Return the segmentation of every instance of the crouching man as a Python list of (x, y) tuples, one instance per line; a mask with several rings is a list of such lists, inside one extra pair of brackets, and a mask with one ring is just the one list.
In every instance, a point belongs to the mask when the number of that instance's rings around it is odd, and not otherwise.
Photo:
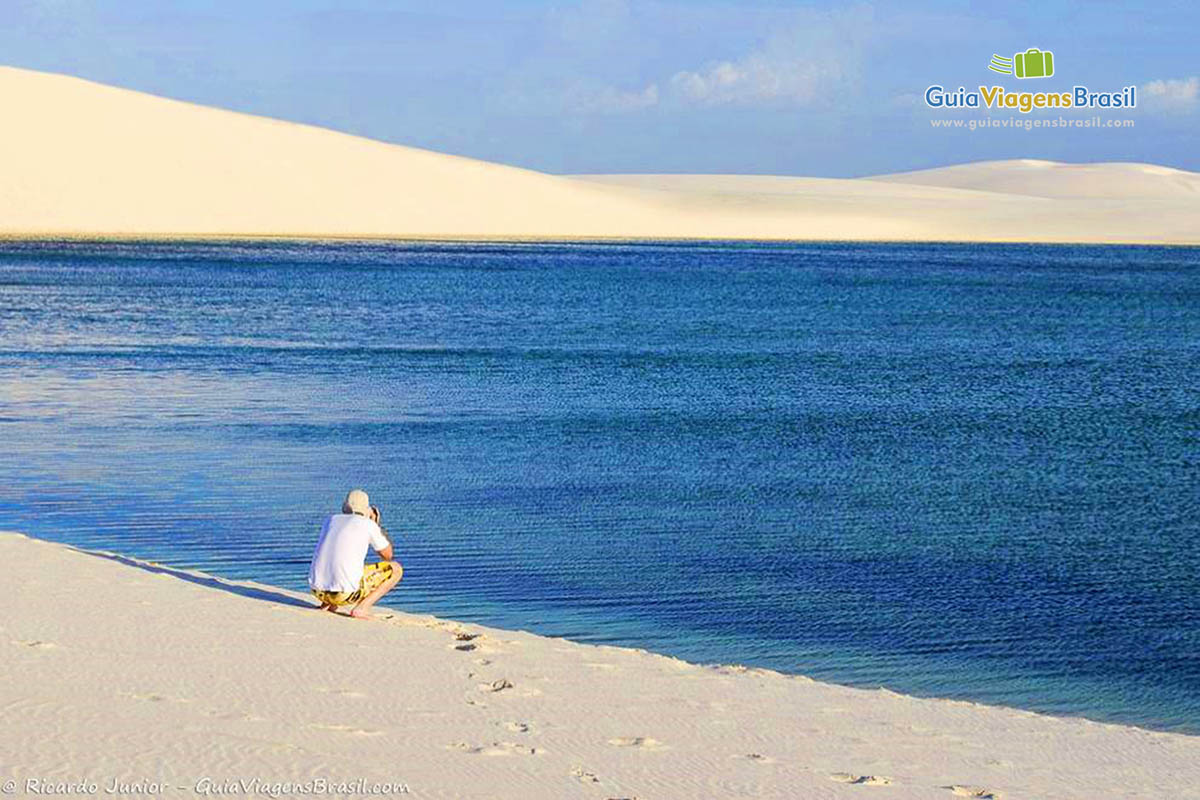
[[(347, 494), (341, 513), (332, 515), (324, 523), (314, 554), (309, 575), (309, 584), (314, 595), (321, 604), (321, 609), (336, 613), (340, 607), (351, 606), (350, 617), (370, 619), (370, 608), (401, 580), (403, 572), (401, 564), (394, 560), (393, 546), (379, 524), (379, 510), (370, 505), (367, 492), (355, 488)], [(369, 545), (381, 558), (377, 563), (364, 564)]]

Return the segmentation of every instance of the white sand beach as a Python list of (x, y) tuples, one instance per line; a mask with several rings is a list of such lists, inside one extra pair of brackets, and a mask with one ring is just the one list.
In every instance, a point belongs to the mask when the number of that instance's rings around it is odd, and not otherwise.
[(519, 239), (714, 239), (1200, 243), (1200, 175), (1153, 164), (1059, 164), (1041, 161), (988, 162), (864, 179), (691, 175), (557, 176), (371, 140), (324, 129), (199, 106), (49, 73), (0, 66), (0, 93), (6, 120), (0, 128), (0, 236), (165, 237), (240, 236)]
[(233, 582), (6, 533), (0, 535), (0, 557), (12, 577), (0, 626), (0, 659), (6, 679), (0, 686), (0, 782), (22, 796), (30, 786), (94, 781), (101, 792), (115, 780), (131, 787), (162, 783), (152, 796), (213, 796), (228, 782), (385, 784), (406, 785), (411, 796), (437, 798), (640, 798), (644, 800), (695, 798), (1171, 798), (1193, 796), (1200, 785), (1200, 738), (963, 703), (847, 688), (756, 669), (696, 665), (638, 650), (595, 646), (380, 609), (388, 618), (362, 622), (317, 611), (308, 597), (256, 584)]

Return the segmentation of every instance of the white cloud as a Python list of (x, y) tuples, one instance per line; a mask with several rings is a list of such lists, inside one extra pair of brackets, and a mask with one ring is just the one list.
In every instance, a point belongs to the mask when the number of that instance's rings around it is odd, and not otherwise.
[(825, 87), (839, 81), (843, 75), (837, 63), (816, 63), (799, 60), (778, 63), (762, 54), (754, 53), (736, 62), (725, 61), (716, 64), (701, 72), (682, 71), (672, 77), (672, 85), (688, 100), (707, 105), (738, 103), (752, 104), (780, 100), (799, 105), (807, 105), (814, 101)]
[[(575, 116), (635, 114), (658, 108), (676, 110), (684, 106), (753, 106), (800, 107), (832, 102), (840, 90), (853, 88), (860, 76), (865, 43), (873, 32), (872, 9), (866, 4), (832, 12), (796, 9), (772, 15), (770, 25), (756, 24), (755, 28), (772, 32), (748, 47), (740, 32), (736, 33), (742, 47), (728, 51), (728, 57), (709, 63), (669, 62), (670, 55), (644, 31), (655, 30), (664, 20), (650, 12), (634, 13), (638, 5), (627, 0), (596, 0), (551, 13), (550, 43), (531, 55), (519, 68), (507, 71), (508, 87), (501, 102), (507, 111), (554, 109)], [(725, 16), (700, 15), (705, 25), (728, 22)], [(728, 41), (733, 31), (709, 38)], [(558, 73), (547, 78), (546, 65), (553, 66)], [(710, 49), (692, 48), (693, 53)]]
[(813, 14), (797, 22), (795, 26), (770, 38), (760, 47), (736, 59), (716, 62), (697, 70), (679, 71), (671, 78), (670, 86), (682, 101), (702, 105), (767, 105), (808, 106), (832, 97), (838, 89), (849, 86), (857, 79), (861, 59), (862, 43), (870, 27), (871, 11), (869, 7), (859, 7), (833, 14)]
[(1163, 79), (1151, 81), (1139, 87), (1140, 99), (1147, 109), (1170, 112), (1184, 112), (1192, 110), (1200, 106), (1200, 77), (1193, 76), (1181, 79)]
[(659, 103), (659, 91), (657, 83), (652, 83), (639, 90), (624, 90), (610, 86), (594, 89), (577, 87), (569, 93), (568, 105), (576, 112), (586, 114), (617, 114), (637, 111), (655, 106)]

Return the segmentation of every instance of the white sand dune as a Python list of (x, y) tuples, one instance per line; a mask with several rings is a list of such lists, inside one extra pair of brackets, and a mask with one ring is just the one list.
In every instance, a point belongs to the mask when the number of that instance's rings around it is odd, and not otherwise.
[(1161, 201), (1178, 200), (1196, 210), (1200, 200), (1200, 174), (1152, 164), (1126, 163), (1072, 164), (1040, 160), (1023, 159), (1019, 160), (984, 162), (872, 177), (865, 180), (1053, 198), (1084, 198), (1143, 199)]
[(1157, 165), (1133, 163), (1072, 164), (1043, 160), (1017, 159), (981, 162), (848, 180), (837, 180), (757, 175), (583, 175), (578, 178), (610, 185), (678, 192), (753, 195), (800, 195), (818, 191), (826, 185), (836, 185), (846, 192), (858, 191), (865, 198), (878, 189), (877, 182), (1031, 197), (1085, 199), (1138, 199), (1180, 204), (1181, 209), (1200, 210), (1200, 174)]
[(995, 162), (862, 180), (736, 176), (556, 176), (369, 140), (328, 130), (193, 105), (59, 75), (0, 66), (0, 97), (6, 120), (0, 128), (0, 236), (203, 236), (547, 238), (662, 238), (703, 239), (1033, 241), (1200, 243), (1200, 203), (1195, 174), (1147, 165), (1059, 165), (1034, 169), (1025, 162)]
[(238, 780), (406, 783), (415, 797), (516, 799), (862, 798), (1170, 798), (1193, 796), (1200, 783), (1200, 738), (963, 703), (841, 687), (754, 669), (700, 666), (636, 650), (594, 646), (402, 613), (371, 623), (318, 612), (307, 597), (256, 584), (236, 583), (10, 534), (0, 534), (0, 560), (10, 577), (0, 624), (0, 783), (11, 780), (23, 795), (28, 781), (150, 782), (165, 782), (158, 796), (196, 796), (193, 790)]

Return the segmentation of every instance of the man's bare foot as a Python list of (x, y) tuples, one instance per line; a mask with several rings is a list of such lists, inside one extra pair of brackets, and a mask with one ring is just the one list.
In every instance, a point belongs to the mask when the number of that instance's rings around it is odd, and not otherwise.
[(383, 582), (357, 603), (350, 612), (351, 616), (360, 619), (375, 619), (376, 617), (369, 613), (375, 603), (390, 591), (401, 579), (403, 575), (403, 567), (397, 562), (389, 562), (391, 567), (391, 575)]

